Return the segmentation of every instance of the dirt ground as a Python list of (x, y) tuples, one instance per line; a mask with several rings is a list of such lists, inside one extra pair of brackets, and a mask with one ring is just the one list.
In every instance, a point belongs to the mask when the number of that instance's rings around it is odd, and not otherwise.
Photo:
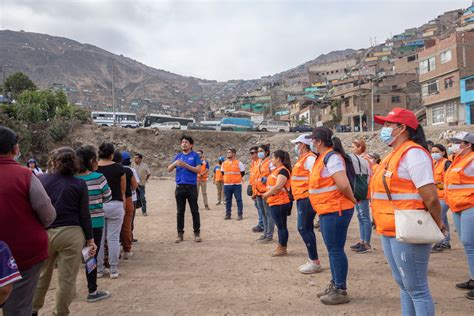
[[(289, 220), (290, 237), (288, 246), (289, 256), (280, 258), (269, 257), (276, 244), (261, 245), (254, 242), (259, 235), (250, 231), (256, 223), (256, 211), (250, 198), (244, 196), (244, 221), (235, 221), (235, 210), (231, 221), (224, 221), (224, 206), (215, 206), (216, 189), (209, 183), (210, 212), (201, 208), (202, 234), (203, 242), (199, 245), (192, 240), (192, 223), (190, 213), (186, 212), (185, 243), (174, 244), (176, 233), (176, 211), (174, 195), (174, 182), (169, 180), (153, 180), (146, 189), (149, 203), (149, 217), (143, 217), (137, 213), (135, 237), (140, 241), (134, 245), (135, 257), (120, 262), (120, 278), (113, 280), (107, 278), (99, 279), (99, 289), (111, 291), (112, 296), (108, 300), (92, 303), (86, 303), (87, 288), (84, 273), (80, 272), (77, 281), (77, 296), (71, 306), (71, 315), (159, 315), (182, 314), (204, 315), (217, 314), (234, 315), (238, 314), (279, 315), (291, 314), (296, 315), (316, 314), (321, 315), (400, 315), (398, 288), (392, 278), (377, 236), (373, 240), (376, 252), (358, 255), (348, 250), (349, 262), (348, 288), (352, 301), (348, 304), (340, 306), (326, 306), (320, 303), (315, 293), (327, 284), (330, 279), (328, 256), (320, 234), (317, 232), (317, 244), (324, 271), (315, 275), (304, 275), (298, 272), (298, 266), (306, 261), (307, 255), (304, 245), (297, 231), (295, 211)], [(464, 299), (464, 292), (455, 289), (453, 284), (468, 279), (468, 269), (464, 253), (456, 233), (453, 233), (452, 251), (431, 255), (429, 274), (430, 287), (436, 302), (437, 314), (454, 315), (474, 315), (474, 302)], [(50, 315), (53, 307), (56, 284), (53, 280), (44, 309), (39, 313)], [(358, 224), (355, 215), (350, 226), (347, 247), (358, 241)]]

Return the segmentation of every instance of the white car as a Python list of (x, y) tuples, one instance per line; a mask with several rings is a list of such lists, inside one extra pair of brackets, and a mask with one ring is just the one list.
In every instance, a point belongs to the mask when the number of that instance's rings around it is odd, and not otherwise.
[(150, 128), (153, 129), (164, 130), (181, 129), (181, 124), (178, 122), (166, 122), (164, 123), (156, 123), (151, 125)]

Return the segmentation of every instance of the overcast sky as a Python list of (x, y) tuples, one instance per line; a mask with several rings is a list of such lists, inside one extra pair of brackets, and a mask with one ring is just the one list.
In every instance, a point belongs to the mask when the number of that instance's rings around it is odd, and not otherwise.
[(66, 37), (84, 43), (92, 44), (117, 54), (123, 54), (153, 67), (167, 70), (178, 74), (218, 80), (241, 79), (253, 79), (287, 70), (332, 50), (369, 47), (371, 38), (380, 43), (389, 37), (411, 27), (419, 26), (446, 11), (468, 7), (472, 2), (468, 0), (345, 0), (284, 1), (234, 0), (197, 1), (87, 0), (76, 1), (66, 0), (0, 0), (0, 29), (22, 30)]

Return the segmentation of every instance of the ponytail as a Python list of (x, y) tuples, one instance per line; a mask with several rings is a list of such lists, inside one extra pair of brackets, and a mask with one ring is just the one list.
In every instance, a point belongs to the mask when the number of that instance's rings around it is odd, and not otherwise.
[(273, 154), (275, 158), (278, 158), (287, 169), (291, 172), (292, 167), (291, 166), (291, 160), (288, 152), (281, 150), (276, 150)]
[(332, 136), (331, 141), (332, 141), (333, 149), (344, 157), (346, 157), (346, 154), (341, 142), (341, 141), (338, 137), (334, 136)]
[(418, 125), (417, 129), (416, 130), (408, 126), (406, 126), (406, 128), (409, 134), (409, 139), (420, 145), (424, 148), (429, 151), (427, 141), (425, 136), (424, 131), (421, 125)]

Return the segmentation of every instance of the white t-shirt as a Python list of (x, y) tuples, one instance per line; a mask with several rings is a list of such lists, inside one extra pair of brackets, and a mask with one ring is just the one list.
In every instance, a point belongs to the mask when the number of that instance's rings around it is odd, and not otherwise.
[(341, 171), (345, 171), (345, 166), (343, 158), (339, 155), (337, 154), (333, 154), (328, 160), (327, 165), (323, 167), (323, 169), (321, 173), (321, 177), (326, 178), (332, 176), (336, 173)]
[(432, 162), (431, 158), (424, 150), (417, 148), (409, 149), (400, 162), (398, 168), (397, 172), (399, 177), (407, 180), (411, 180), (415, 185), (417, 189), (425, 185), (429, 184), (434, 183), (434, 179)]
[(304, 165), (304, 169), (310, 172), (312, 171), (314, 164), (316, 160), (316, 157), (312, 155), (307, 158), (306, 159)]
[(245, 170), (245, 165), (241, 162), (239, 160), (239, 168), (241, 172), (244, 172)]

